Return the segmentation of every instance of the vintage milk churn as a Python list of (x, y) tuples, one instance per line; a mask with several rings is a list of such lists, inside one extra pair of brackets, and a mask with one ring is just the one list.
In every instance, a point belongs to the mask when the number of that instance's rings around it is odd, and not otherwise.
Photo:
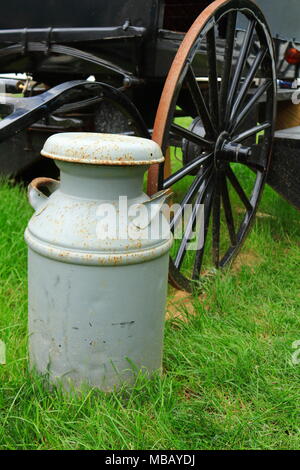
[(41, 155), (54, 159), (61, 172), (60, 182), (46, 178), (38, 178), (29, 185), (29, 200), (35, 211), (25, 232), (25, 238), (29, 248), (29, 346), (31, 367), (41, 374), (47, 374), (51, 382), (60, 383), (66, 388), (96, 387), (109, 391), (125, 383), (133, 383), (139, 369), (148, 373), (161, 369), (165, 307), (168, 272), (168, 252), (172, 241), (167, 220), (159, 209), (167, 196), (163, 191), (151, 199), (142, 192), (144, 174), (150, 165), (164, 160), (159, 146), (150, 140), (126, 136), (90, 133), (60, 133), (50, 137), (44, 145)]

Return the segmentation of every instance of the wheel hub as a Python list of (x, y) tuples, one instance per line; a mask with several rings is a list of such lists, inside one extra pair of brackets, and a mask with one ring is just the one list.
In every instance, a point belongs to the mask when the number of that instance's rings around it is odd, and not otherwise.
[(229, 136), (228, 132), (224, 131), (217, 138), (214, 150), (214, 162), (215, 168), (220, 168), (224, 163), (224, 148), (225, 144), (228, 140)]

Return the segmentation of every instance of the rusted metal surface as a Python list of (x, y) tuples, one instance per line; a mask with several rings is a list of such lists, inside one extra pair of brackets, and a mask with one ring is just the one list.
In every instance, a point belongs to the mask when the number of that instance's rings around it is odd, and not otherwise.
[[(160, 204), (167, 195), (164, 190), (152, 201), (142, 192), (143, 176), (153, 158), (163, 159), (159, 146), (150, 140), (111, 135), (89, 134), (77, 136), (71, 133), (52, 136), (46, 144), (43, 153), (51, 155), (56, 161), (61, 171), (60, 183), (46, 178), (40, 178), (32, 182), (29, 191), (30, 201), (36, 210), (28, 225), (25, 236), (29, 249), (29, 339), (30, 363), (40, 374), (48, 374), (51, 383), (61, 383), (66, 390), (73, 388), (96, 387), (108, 391), (125, 383), (134, 383), (136, 369), (150, 373), (161, 369), (169, 251), (172, 240), (168, 223), (161, 212), (152, 218), (151, 204)], [(143, 206), (147, 214), (145, 227), (134, 224), (129, 232), (128, 225), (132, 220), (128, 210), (133, 206)], [(120, 196), (126, 199), (126, 209), (122, 207)], [(119, 159), (122, 155), (122, 149), (125, 156), (122, 167)], [(106, 165), (108, 154), (110, 158), (110, 165)]]
[(153, 144), (147, 139), (137, 138), (115, 134), (113, 140), (111, 134), (97, 133), (77, 133), (73, 132), (71, 142), (69, 133), (62, 133), (49, 138), (46, 143), (41, 153), (45, 157), (54, 159), (58, 161), (62, 161), (95, 165), (126, 165), (124, 166), (150, 165), (154, 163), (162, 162), (164, 159), (158, 146)]
[(32, 207), (36, 210), (46, 201), (51, 193), (58, 189), (59, 185), (59, 181), (55, 180), (51, 178), (43, 177), (38, 177), (31, 182), (28, 187), (28, 200)]

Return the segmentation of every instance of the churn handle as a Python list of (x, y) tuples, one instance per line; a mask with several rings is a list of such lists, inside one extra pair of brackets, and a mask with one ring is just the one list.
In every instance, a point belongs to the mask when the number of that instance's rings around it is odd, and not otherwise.
[(40, 209), (39, 208), (48, 198), (52, 193), (58, 189), (60, 182), (54, 179), (46, 177), (38, 177), (31, 182), (28, 187), (28, 199), (30, 204), (34, 210)]
[(163, 205), (168, 198), (173, 194), (169, 189), (165, 190), (162, 190), (153, 195), (150, 199), (136, 205), (138, 206), (142, 205), (147, 207), (153, 205), (154, 208), (155, 209), (151, 211), (151, 215), (150, 217), (148, 216), (145, 221), (139, 221), (138, 225), (134, 220), (133, 223), (138, 229), (144, 229), (148, 226), (149, 226), (152, 221), (158, 214), (161, 210)]

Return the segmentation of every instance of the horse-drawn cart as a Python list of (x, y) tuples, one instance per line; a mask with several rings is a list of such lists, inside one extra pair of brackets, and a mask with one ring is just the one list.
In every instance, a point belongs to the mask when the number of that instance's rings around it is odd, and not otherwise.
[[(88, 0), (83, 3), (65, 0), (43, 2), (31, 0), (25, 6), (18, 0), (12, 0), (6, 7), (0, 22), (0, 74), (27, 73), (27, 79), (2, 79), (10, 93), (2, 95), (0, 131), (2, 173), (17, 175), (26, 173), (37, 162), (39, 151), (49, 134), (68, 131), (115, 132), (152, 138), (161, 145), (166, 158), (164, 165), (151, 167), (148, 176), (148, 191), (150, 195), (160, 189), (172, 188), (182, 209), (172, 218), (171, 227), (175, 230), (178, 216), (189, 203), (192, 208), (182, 239), (174, 244), (170, 264), (170, 280), (176, 287), (190, 290), (201, 274), (211, 272), (210, 258), (216, 268), (228, 265), (241, 248), (253, 221), (266, 181), (299, 209), (300, 205), (299, 179), (300, 175), (298, 116), (292, 98), (297, 100), (300, 54), (297, 48), (299, 7), (295, 0), (288, 2), (261, 0), (256, 3), (249, 0), (169, 0), (119, 1)], [(188, 249), (200, 204), (204, 205), (204, 245), (192, 252)], [(292, 111), (296, 116), (292, 124), (287, 117)], [(280, 124), (282, 130), (273, 136)], [(281, 112), (276, 114), (276, 102)]]

